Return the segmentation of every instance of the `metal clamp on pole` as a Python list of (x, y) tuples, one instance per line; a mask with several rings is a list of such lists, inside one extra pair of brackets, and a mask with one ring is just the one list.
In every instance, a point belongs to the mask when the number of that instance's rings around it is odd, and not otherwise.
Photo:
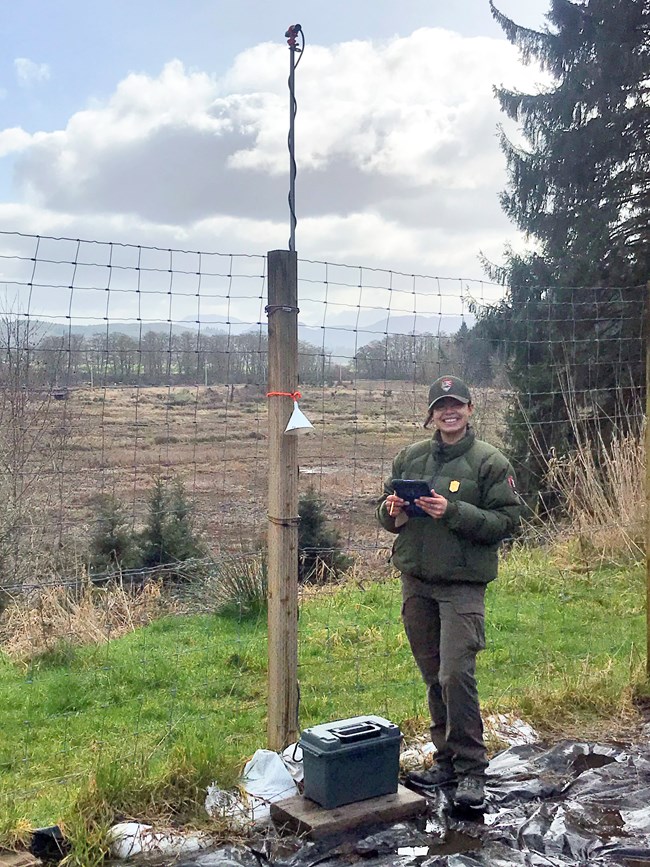
[(281, 518), (273, 516), (267, 513), (267, 517), (270, 522), (276, 525), (286, 527), (293, 527), (298, 525), (301, 520), (300, 516), (289, 517), (285, 517)]
[(278, 311), (290, 313), (294, 313), (297, 315), (301, 310), (297, 307), (286, 305), (266, 305), (265, 310), (267, 316), (270, 316)]

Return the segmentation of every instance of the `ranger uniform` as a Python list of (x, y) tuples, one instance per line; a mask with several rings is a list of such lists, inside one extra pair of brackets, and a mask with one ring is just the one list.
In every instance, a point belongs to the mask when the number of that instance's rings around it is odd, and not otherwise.
[[(432, 438), (404, 448), (396, 457), (376, 513), (383, 528), (396, 535), (391, 560), (401, 573), (403, 598), (402, 617), (413, 655), (425, 682), (431, 719), (431, 737), (437, 752), (433, 770), (411, 776), (416, 783), (429, 786), (459, 781), (458, 797), (472, 807), (483, 801), (484, 772), (488, 765), (475, 676), (476, 654), (484, 648), (484, 605), (485, 585), (497, 577), (499, 542), (512, 535), (519, 521), (521, 502), (516, 490), (512, 466), (498, 449), (476, 438), (467, 421), (472, 410), (470, 393), (465, 383), (454, 377), (442, 377), (430, 387), (428, 423), (432, 418), (438, 429)], [(394, 479), (423, 479), (442, 505), (430, 514), (408, 517), (401, 508), (394, 509)]]

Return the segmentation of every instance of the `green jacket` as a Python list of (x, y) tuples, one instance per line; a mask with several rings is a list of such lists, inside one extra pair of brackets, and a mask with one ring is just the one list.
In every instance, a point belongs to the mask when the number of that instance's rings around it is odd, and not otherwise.
[[(499, 450), (485, 442), (477, 440), (471, 428), (461, 441), (452, 445), (444, 444), (438, 435), (404, 448), (394, 459), (391, 476), (384, 485), (384, 493), (377, 508), (377, 518), (387, 531), (398, 534), (393, 546), (392, 561), (401, 572), (430, 583), (460, 581), (486, 584), (497, 577), (498, 549), (500, 541), (512, 534), (519, 522), (521, 502), (516, 490), (512, 467)], [(438, 493), (448, 499), (449, 504), (443, 518), (411, 517), (399, 527), (388, 513), (384, 498), (393, 492), (392, 482), (394, 478), (423, 479)]]

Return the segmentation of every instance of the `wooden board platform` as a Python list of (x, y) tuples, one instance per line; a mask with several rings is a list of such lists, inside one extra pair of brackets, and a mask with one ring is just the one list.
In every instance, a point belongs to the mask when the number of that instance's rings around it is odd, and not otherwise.
[(288, 833), (300, 834), (312, 839), (316, 839), (364, 825), (394, 822), (423, 813), (427, 808), (426, 798), (402, 786), (398, 786), (397, 793), (365, 800), (328, 810), (301, 795), (273, 803), (270, 809), (271, 817), (278, 830)]
[(0, 853), (0, 867), (38, 867), (43, 863), (28, 852), (23, 851), (17, 852), (2, 850)]

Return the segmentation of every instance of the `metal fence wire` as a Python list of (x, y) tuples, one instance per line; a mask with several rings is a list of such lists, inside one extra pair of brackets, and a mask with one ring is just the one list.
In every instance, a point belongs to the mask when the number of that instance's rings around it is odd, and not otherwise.
[[(206, 620), (201, 637), (163, 650), (139, 624), (149, 623), (161, 601), (154, 591), (141, 600), (141, 617), (106, 594), (104, 624), (94, 621), (83, 635), (81, 611), (88, 581), (101, 588), (112, 575), (124, 592), (162, 574), (178, 591), (176, 618), (211, 609), (204, 596), (187, 603), (193, 574), (218, 597), (235, 564), (259, 564), (266, 531), (268, 366), (266, 256), (167, 249), (0, 232), (0, 586), (2, 602), (3, 666), (24, 671), (23, 687), (0, 712), (21, 720), (22, 739), (0, 748), (0, 793), (20, 801), (49, 790), (53, 800), (77, 788), (90, 769), (76, 758), (77, 748), (91, 737), (98, 755), (121, 741), (125, 760), (165, 740), (178, 742), (216, 715), (208, 700), (215, 633)], [(476, 431), (511, 455), (530, 509), (529, 529), (544, 510), (554, 521), (558, 475), (586, 438), (642, 431), (645, 352), (641, 330), (644, 290), (639, 287), (574, 287), (541, 294), (535, 306), (505, 305), (502, 286), (486, 281), (444, 278), (315, 261), (298, 260), (300, 408), (315, 429), (300, 441), (300, 492), (314, 494), (352, 567), (351, 589), (332, 590), (331, 574), (303, 588), (299, 629), (302, 720), (319, 721), (344, 709), (350, 717), (364, 710), (364, 691), (383, 683), (383, 706), (372, 711), (391, 717), (393, 694), (408, 695), (413, 718), (424, 711), (424, 693), (401, 634), (399, 592), (388, 563), (391, 542), (374, 521), (375, 504), (398, 449), (427, 435), (423, 430), (429, 382), (445, 372), (465, 378), (473, 391)], [(264, 666), (264, 618), (219, 636), (229, 643), (233, 692), (245, 679), (247, 666)], [(173, 547), (137, 556), (128, 543), (170, 511), (197, 543), (181, 561)], [(127, 734), (113, 713), (124, 671), (110, 631), (131, 635), (129, 652), (140, 656), (142, 683), (123, 695), (131, 725)], [(61, 670), (58, 694), (43, 694), (43, 655), (59, 652), (62, 640), (97, 645), (95, 655)], [(349, 624), (341, 636), (339, 593), (368, 593), (368, 604), (382, 607), (377, 625)], [(347, 642), (354, 675), (333, 696), (324, 685), (333, 656)], [(45, 756), (34, 744), (45, 717), (58, 720), (58, 738)], [(203, 688), (186, 695), (185, 666), (189, 658), (205, 670)], [(154, 678), (166, 694), (164, 714), (147, 706), (144, 687)], [(101, 692), (89, 728), (75, 729), (75, 714), (88, 703), (88, 693)], [(305, 603), (316, 594), (330, 601), (329, 616), (314, 615)], [(628, 510), (630, 538), (638, 538), (638, 508)], [(220, 736), (237, 738), (224, 717)], [(242, 691), (243, 704), (265, 702)], [(385, 588), (380, 598), (370, 596), (375, 583)]]

